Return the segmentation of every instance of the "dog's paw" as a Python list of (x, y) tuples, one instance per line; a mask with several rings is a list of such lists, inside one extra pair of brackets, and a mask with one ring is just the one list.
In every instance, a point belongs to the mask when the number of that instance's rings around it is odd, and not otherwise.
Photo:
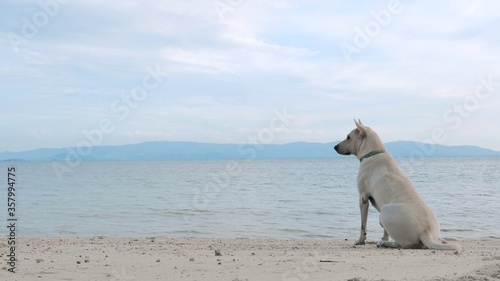
[(356, 245), (365, 245), (365, 240), (358, 240), (353, 244)]

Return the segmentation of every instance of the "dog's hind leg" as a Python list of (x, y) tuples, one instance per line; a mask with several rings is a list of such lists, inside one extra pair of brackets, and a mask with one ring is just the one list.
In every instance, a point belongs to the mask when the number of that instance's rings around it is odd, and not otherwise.
[[(385, 228), (384, 229), (384, 233), (382, 239), (381, 237), (381, 241), (388, 241), (389, 239), (389, 235)], [(384, 226), (380, 223), (380, 224), (382, 227)]]
[(377, 243), (377, 247), (394, 248), (402, 248), (402, 246), (396, 242), (392, 241), (386, 241), (382, 240)]
[(378, 242), (377, 247), (396, 248), (402, 248), (400, 247), (402, 246), (395, 242), (391, 242), (387, 240), (389, 240), (389, 235), (387, 231), (382, 224), (382, 222), (380, 222), (380, 225), (383, 227), (384, 231), (383, 238), (382, 236), (381, 241)]
[[(379, 217), (380, 223), (384, 229), (384, 231), (396, 242), (389, 242), (384, 240), (380, 241), (379, 246), (383, 247), (398, 248), (398, 247), (405, 248), (419, 248), (420, 240), (418, 236), (419, 231), (417, 229), (418, 222), (408, 208), (401, 204), (396, 204), (390, 203), (382, 206)], [(384, 232), (384, 238), (388, 238)]]

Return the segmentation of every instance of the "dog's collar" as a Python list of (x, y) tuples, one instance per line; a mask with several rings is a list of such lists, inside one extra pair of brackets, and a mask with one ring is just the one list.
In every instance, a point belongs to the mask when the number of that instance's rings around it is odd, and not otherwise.
[(383, 150), (376, 150), (378, 151), (373, 151), (365, 155), (359, 159), (360, 163), (363, 161), (361, 160), (363, 160), (370, 157), (381, 153), (385, 153), (385, 151)]

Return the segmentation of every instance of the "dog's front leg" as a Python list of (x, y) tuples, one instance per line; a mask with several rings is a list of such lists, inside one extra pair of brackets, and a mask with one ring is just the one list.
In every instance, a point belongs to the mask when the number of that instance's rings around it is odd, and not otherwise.
[(366, 232), (367, 219), (368, 213), (369, 203), (368, 196), (360, 196), (360, 200), (359, 202), (360, 206), (361, 218), (361, 231), (359, 239), (356, 241), (355, 245), (364, 245), (365, 243), (367, 233)]

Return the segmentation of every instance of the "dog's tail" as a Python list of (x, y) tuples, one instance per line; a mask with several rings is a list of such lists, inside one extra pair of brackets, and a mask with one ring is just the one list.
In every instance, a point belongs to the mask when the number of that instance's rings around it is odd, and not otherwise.
[(434, 241), (433, 237), (432, 236), (429, 232), (424, 232), (419, 237), (421, 241), (426, 247), (430, 249), (445, 250), (455, 250), (459, 251), (461, 250), (461, 246), (457, 244), (445, 244)]

